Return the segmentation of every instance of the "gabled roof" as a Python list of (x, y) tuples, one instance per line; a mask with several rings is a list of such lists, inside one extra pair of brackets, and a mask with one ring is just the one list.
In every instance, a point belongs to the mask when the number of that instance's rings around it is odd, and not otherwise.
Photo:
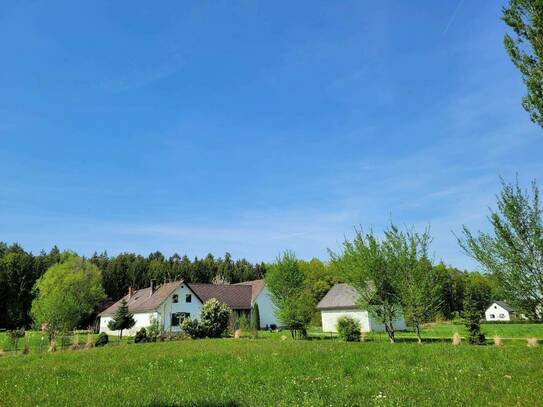
[(182, 285), (183, 281), (178, 281), (174, 282), (166, 283), (160, 286), (152, 293), (150, 287), (134, 291), (131, 298), (129, 298), (128, 294), (98, 315), (103, 316), (109, 316), (114, 314), (120, 306), (123, 299), (127, 301), (128, 308), (131, 313), (137, 313), (153, 311), (157, 309), (174, 291)]
[(496, 304), (505, 309), (506, 311), (511, 312), (515, 312), (515, 311), (510, 305), (503, 301), (494, 301), (489, 308), (494, 304)]
[(258, 280), (255, 280), (237, 283), (233, 285), (246, 285), (251, 286), (252, 292), (252, 303), (253, 301), (253, 304), (257, 297), (265, 286), (265, 281), (262, 279)]
[[(256, 297), (264, 287), (264, 280), (256, 280), (232, 285), (226, 284), (212, 284), (186, 283), (186, 285), (198, 298), (203, 303), (212, 298), (215, 298), (224, 303), (233, 309), (251, 309), (253, 302)], [(176, 281), (160, 285), (153, 294), (150, 287), (134, 291), (131, 298), (127, 295), (109, 307), (99, 314), (101, 316), (112, 316), (118, 309), (123, 299), (127, 301), (127, 304), (131, 313), (151, 312), (157, 310), (171, 294), (183, 284), (183, 281)]]
[(224, 303), (233, 309), (250, 309), (252, 305), (252, 287), (248, 285), (211, 284), (187, 283), (186, 285), (196, 294), (203, 304), (211, 298), (215, 298)]
[(330, 290), (324, 297), (317, 305), (317, 309), (332, 309), (359, 308), (357, 302), (359, 298), (359, 294), (354, 287), (348, 284), (342, 283), (338, 283), (333, 286)]

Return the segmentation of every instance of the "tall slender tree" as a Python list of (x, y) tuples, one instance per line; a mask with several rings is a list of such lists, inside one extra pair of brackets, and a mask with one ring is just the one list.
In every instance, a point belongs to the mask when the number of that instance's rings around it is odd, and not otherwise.
[(503, 21), (514, 31), (514, 36), (505, 33), (504, 45), (513, 63), (520, 71), (528, 93), (523, 97), (522, 104), (524, 108), (530, 115), (532, 121), (543, 127), (543, 0), (509, 0), (509, 6), (503, 8)]

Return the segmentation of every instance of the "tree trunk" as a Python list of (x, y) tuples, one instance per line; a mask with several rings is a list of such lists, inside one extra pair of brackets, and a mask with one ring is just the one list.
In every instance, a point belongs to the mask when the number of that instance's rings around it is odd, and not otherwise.
[(395, 334), (394, 329), (392, 324), (389, 325), (388, 321), (386, 324), (385, 322), (385, 329), (389, 338), (390, 342), (391, 343), (395, 343)]
[(421, 342), (422, 344), (422, 340), (420, 332), (420, 327), (418, 323), (416, 322), (413, 324), (415, 325), (415, 329), (419, 345)]

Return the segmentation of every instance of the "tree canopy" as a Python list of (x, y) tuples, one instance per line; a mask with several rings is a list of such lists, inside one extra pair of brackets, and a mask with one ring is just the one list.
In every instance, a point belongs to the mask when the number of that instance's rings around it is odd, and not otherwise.
[(100, 270), (93, 264), (73, 254), (65, 254), (61, 262), (50, 267), (34, 286), (36, 297), (32, 303), (31, 313), (37, 325), (44, 323), (48, 324), (48, 329), (53, 333), (65, 330), (70, 330), (76, 327), (83, 319), (92, 314), (98, 304), (106, 298), (103, 290)]
[(505, 34), (504, 45), (513, 63), (520, 71), (528, 92), (524, 97), (522, 103), (525, 110), (530, 113), (531, 120), (543, 127), (543, 0), (509, 0), (509, 6), (503, 8), (503, 20), (513, 31), (514, 35)]
[(274, 264), (270, 265), (266, 277), (266, 285), (271, 295), (272, 300), (277, 309), (277, 317), (282, 324), (288, 327), (291, 332), (292, 337), (305, 337), (307, 333), (307, 328), (313, 316), (314, 312), (315, 302), (311, 292), (307, 289), (305, 276), (294, 253), (289, 251), (286, 251), (279, 256)]
[(477, 261), (487, 272), (492, 273), (498, 282), (506, 299), (531, 318), (542, 318), (541, 311), (543, 304), (543, 221), (539, 198), (539, 192), (536, 182), (532, 182), (531, 193), (522, 190), (517, 180), (515, 184), (502, 182), (502, 190), (498, 197), (497, 210), (492, 210), (489, 218), (492, 229), (491, 233), (479, 232), (475, 235), (464, 226), (463, 231), (463, 237), (458, 239), (460, 245), (466, 253)]
[(122, 334), (123, 330), (132, 328), (136, 324), (132, 313), (130, 313), (126, 300), (123, 298), (119, 307), (113, 316), (112, 320), (109, 321), (108, 326), (109, 330), (119, 331), (119, 337), (122, 338)]

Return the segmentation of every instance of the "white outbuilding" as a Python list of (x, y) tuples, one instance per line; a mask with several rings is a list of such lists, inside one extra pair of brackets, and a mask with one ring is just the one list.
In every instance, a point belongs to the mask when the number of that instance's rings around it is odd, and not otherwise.
[(513, 308), (504, 301), (495, 301), (489, 306), (485, 312), (485, 319), (488, 321), (509, 321), (514, 318), (516, 314)]
[[(317, 308), (321, 312), (322, 326), (323, 332), (337, 332), (336, 324), (340, 317), (347, 316), (359, 321), (362, 332), (378, 331), (382, 331), (386, 330), (383, 324), (371, 317), (370, 313), (366, 310), (361, 309), (358, 304), (359, 294), (355, 288), (347, 284), (340, 283), (333, 286), (323, 299), (318, 303)], [(393, 323), (395, 330), (404, 330), (406, 326), (403, 318), (399, 317)]]

